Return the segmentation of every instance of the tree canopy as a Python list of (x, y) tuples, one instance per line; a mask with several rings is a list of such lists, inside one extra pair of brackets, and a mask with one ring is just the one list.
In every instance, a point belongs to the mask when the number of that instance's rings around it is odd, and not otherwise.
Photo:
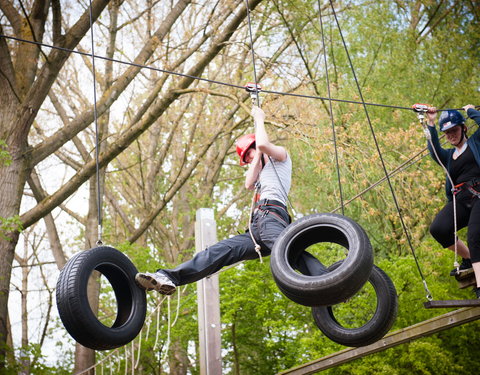
[[(74, 253), (94, 246), (98, 238), (125, 252), (141, 271), (177, 264), (193, 255), (195, 210), (202, 207), (214, 207), (220, 239), (246, 229), (251, 196), (243, 187), (244, 169), (239, 167), (234, 148), (234, 139), (252, 130), (250, 95), (241, 87), (256, 78), (264, 88), (261, 98), (271, 139), (287, 147), (294, 163), (294, 174), (290, 199), (299, 217), (314, 212), (341, 212), (363, 225), (375, 249), (376, 263), (394, 280), (400, 299), (399, 315), (393, 329), (405, 327), (440, 313), (420, 308), (425, 295), (396, 206), (396, 201), (434, 298), (468, 298), (469, 294), (446, 277), (454, 258), (429, 236), (428, 225), (445, 200), (443, 171), (428, 158), (424, 135), (414, 112), (405, 109), (417, 102), (426, 102), (444, 109), (479, 103), (480, 15), (476, 1), (441, 0), (387, 1), (249, 0), (250, 18), (244, 0), (201, 1), (109, 0), (77, 1), (39, 0), (21, 1), (0, 0), (0, 274), (0, 369), (14, 373), (71, 373), (103, 360), (103, 370), (125, 371), (136, 365), (136, 373), (199, 374), (195, 289), (189, 285), (168, 303), (149, 294), (149, 316), (140, 337), (129, 346), (113, 352), (92, 353), (75, 346), (59, 322), (54, 304), (54, 289), (58, 271)], [(316, 329), (309, 310), (285, 298), (274, 284), (267, 264), (253, 261), (221, 273), (222, 345), (225, 374), (271, 374), (342, 349)], [(390, 373), (467, 374), (475, 367), (478, 323), (472, 323), (327, 371), (336, 374)], [(97, 303), (91, 307), (108, 321), (116, 309), (108, 283), (101, 277), (90, 292)], [(98, 211), (104, 220), (99, 234)], [(96, 170), (96, 151), (100, 169)]]

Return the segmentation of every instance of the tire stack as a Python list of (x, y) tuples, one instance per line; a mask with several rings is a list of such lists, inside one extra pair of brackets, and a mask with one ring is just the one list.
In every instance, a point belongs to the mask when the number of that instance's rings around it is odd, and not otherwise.
[[(396, 317), (398, 304), (396, 291), (393, 283), (386, 273), (373, 264), (373, 251), (367, 235), (361, 226), (354, 221), (342, 215), (324, 213), (310, 215), (294, 222), (281, 233), (272, 250), (270, 265), (275, 282), (284, 295), (296, 303), (311, 307), (315, 323), (324, 334), (333, 341), (346, 346), (358, 347), (368, 345), (382, 338), (392, 326)], [(377, 308), (372, 317), (362, 327), (350, 328), (343, 327), (335, 317), (332, 306), (347, 301), (360, 291), (368, 281), (372, 285), (377, 297)], [(303, 251), (316, 243), (333, 243), (343, 246), (348, 252), (346, 258), (328, 267), (324, 267), (325, 272), (318, 275), (307, 275), (299, 273), (293, 266)]]

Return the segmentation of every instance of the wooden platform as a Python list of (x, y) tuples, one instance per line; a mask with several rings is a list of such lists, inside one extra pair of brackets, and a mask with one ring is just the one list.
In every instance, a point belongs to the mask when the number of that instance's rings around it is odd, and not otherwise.
[[(424, 308), (448, 308), (467, 307), (471, 307), (480, 306), (480, 299), (469, 299), (467, 300), (446, 300), (432, 301), (424, 302)], [(455, 275), (455, 279), (457, 280), (459, 289), (464, 289), (471, 286), (476, 286), (476, 282), (475, 275), (473, 269), (470, 269), (466, 271), (461, 271), (459, 274)]]
[(424, 302), (425, 309), (426, 308), (446, 308), (467, 307), (471, 307), (480, 306), (480, 299), (471, 299), (469, 300), (448, 300), (432, 301)]
[(348, 348), (340, 351), (279, 373), (279, 375), (300, 375), (315, 374), (321, 371), (338, 366), (343, 364), (392, 347), (424, 337), (464, 324), (474, 321), (480, 318), (480, 307), (469, 307), (447, 313), (409, 327), (398, 330), (387, 335), (383, 338), (372, 344), (364, 347), (354, 348)]

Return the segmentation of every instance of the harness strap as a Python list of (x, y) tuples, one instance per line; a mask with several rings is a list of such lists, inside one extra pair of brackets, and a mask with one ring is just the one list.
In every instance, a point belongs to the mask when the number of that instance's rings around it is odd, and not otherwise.
[(456, 195), (461, 191), (465, 189), (467, 190), (475, 196), (479, 198), (480, 198), (480, 192), (474, 189), (474, 186), (478, 185), (480, 182), (477, 178), (467, 182), (463, 182), (454, 186), (452, 190), (454, 195)]
[(261, 263), (263, 263), (263, 260), (261, 252), (261, 247), (257, 242), (254, 237), (251, 226), (252, 222), (252, 219), (259, 193), (259, 185), (255, 184), (255, 189), (253, 193), (251, 209), (248, 227), (249, 229), (249, 233), (252, 240), (253, 241), (255, 250), (259, 257)]
[[(272, 214), (275, 216), (287, 225), (289, 225), (289, 222), (286, 220), (279, 214), (272, 210), (265, 209), (259, 208), (256, 209), (264, 213), (264, 216), (271, 214)], [(288, 215), (289, 217), (290, 219), (290, 215)]]

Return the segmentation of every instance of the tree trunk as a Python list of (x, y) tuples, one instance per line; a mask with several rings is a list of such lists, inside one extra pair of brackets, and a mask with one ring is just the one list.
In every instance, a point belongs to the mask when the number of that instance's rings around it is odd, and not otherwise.
[[(15, 249), (19, 235), (18, 226), (14, 224), (4, 228), (6, 220), (18, 217), (25, 178), (26, 174), (25, 167), (25, 162), (23, 155), (25, 148), (25, 142), (14, 132), (7, 140), (8, 150), (12, 158), (12, 164), (0, 167), (0, 186), (2, 186), (2, 194), (0, 194), (0, 215), (2, 222), (2, 231), (0, 234), (0, 334), (0, 372), (4, 365), (6, 347), (5, 349), (6, 339), (8, 335), (7, 328), (8, 302), (11, 272)], [(5, 118), (4, 111), (0, 109), (0, 121)]]
[[(54, 49), (34, 80), (32, 74), (37, 74), (38, 65), (35, 63), (38, 52), (36, 47), (21, 45), (18, 51), (16, 63), (20, 66), (26, 62), (21, 58), (23, 50), (28, 50), (34, 61), (28, 60), (28, 71), (24, 71), (25, 79), (18, 81), (17, 75), (20, 71), (14, 64), (5, 38), (0, 38), (0, 140), (5, 141), (11, 158), (11, 162), (0, 166), (0, 185), (2, 189), (0, 196), (0, 217), (1, 223), (0, 244), (0, 372), (5, 366), (6, 342), (8, 334), (7, 329), (8, 302), (12, 263), (14, 258), (15, 249), (19, 236), (19, 220), (15, 221), (20, 212), (20, 205), (23, 191), (29, 171), (29, 157), (27, 140), (30, 129), (35, 117), (58, 73), (71, 53)], [(90, 27), (90, 12), (86, 11), (66, 35), (64, 47), (69, 48), (75, 47)], [(34, 5), (30, 14), (33, 24), (33, 36), (40, 42), (43, 38), (43, 24), (48, 11), (48, 2), (37, 1)], [(92, 15), (94, 22), (107, 4), (109, 0), (97, 0), (92, 3)], [(15, 14), (15, 9), (4, 4), (8, 12), (10, 20), (22, 20), (13, 27), (17, 31), (23, 31), (20, 27), (15, 28), (23, 19), (19, 14)], [(3, 27), (0, 31), (3, 35)]]

